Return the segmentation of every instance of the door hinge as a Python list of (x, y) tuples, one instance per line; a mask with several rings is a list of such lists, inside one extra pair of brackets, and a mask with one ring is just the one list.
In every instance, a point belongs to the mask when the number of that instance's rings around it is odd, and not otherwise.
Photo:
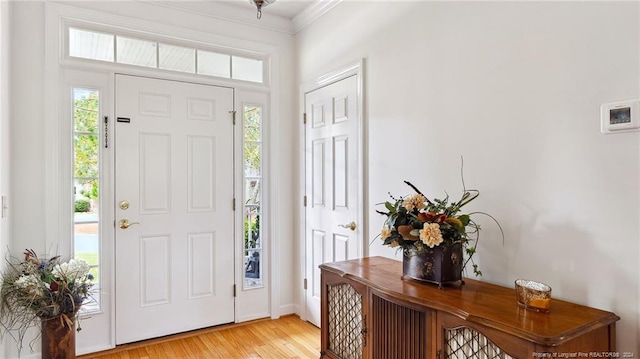
[(236, 111), (234, 110), (228, 112), (232, 114), (232, 116), (233, 125), (236, 125)]
[(237, 295), (237, 290), (236, 292), (237, 287), (235, 283), (233, 286), (233, 297), (236, 297)]
[(303, 206), (306, 207), (307, 205), (307, 198), (306, 194), (303, 198)]
[(236, 209), (236, 200), (237, 199), (233, 198), (232, 206), (232, 210), (235, 211)]
[(303, 283), (303, 289), (306, 290), (307, 290), (307, 280), (308, 279), (304, 278)]
[(3, 218), (7, 217), (7, 213), (9, 208), (8, 203), (8, 199), (6, 195), (4, 195), (0, 198), (2, 198), (2, 202), (1, 207), (2, 205), (1, 212), (1, 218)]
[(305, 113), (303, 113), (303, 124), (306, 124), (307, 122), (307, 114)]

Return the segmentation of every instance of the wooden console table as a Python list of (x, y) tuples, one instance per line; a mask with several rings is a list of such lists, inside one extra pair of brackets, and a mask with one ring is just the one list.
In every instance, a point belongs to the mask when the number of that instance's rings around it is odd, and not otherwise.
[(612, 313), (559, 300), (552, 299), (550, 313), (546, 314), (530, 311), (519, 307), (516, 301), (514, 288), (507, 288), (465, 278), (465, 284), (438, 289), (437, 286), (401, 279), (402, 263), (381, 256), (321, 265), (321, 358), (443, 359), (448, 358), (468, 359), (503, 358), (541, 358), (564, 357), (587, 357), (594, 353), (611, 353), (615, 351), (615, 322), (621, 318)]

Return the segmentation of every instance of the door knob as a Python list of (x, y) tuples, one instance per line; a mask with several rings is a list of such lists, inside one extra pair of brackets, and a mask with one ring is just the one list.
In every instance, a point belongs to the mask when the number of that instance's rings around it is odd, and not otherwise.
[(133, 225), (137, 224), (141, 224), (138, 222), (130, 222), (126, 219), (121, 219), (118, 224), (121, 229), (126, 229)]
[(355, 231), (357, 227), (356, 223), (353, 221), (350, 222), (350, 223), (342, 225), (339, 225), (339, 226), (344, 228), (349, 229), (352, 231)]

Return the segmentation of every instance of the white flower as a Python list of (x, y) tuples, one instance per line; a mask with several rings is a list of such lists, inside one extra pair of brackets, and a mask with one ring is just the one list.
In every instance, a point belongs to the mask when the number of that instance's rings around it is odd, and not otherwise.
[(20, 288), (31, 294), (40, 295), (43, 293), (42, 281), (35, 275), (31, 274), (32, 275), (22, 275), (15, 281), (15, 285)]
[(419, 210), (425, 208), (426, 197), (424, 195), (420, 194), (415, 194), (404, 199), (403, 202), (403, 206), (410, 212), (414, 210), (414, 209), (418, 209)]
[(79, 279), (85, 276), (89, 273), (90, 268), (88, 264), (83, 260), (79, 260), (71, 259), (69, 262), (63, 263), (55, 266), (52, 271), (52, 274), (56, 277), (60, 279), (65, 279), (69, 281)]
[(387, 227), (386, 224), (382, 229), (381, 234), (381, 238), (383, 241), (387, 238), (391, 236), (391, 230), (388, 225)]
[(443, 242), (443, 238), (438, 223), (424, 223), (423, 228), (420, 232), (420, 238), (422, 242), (431, 248), (438, 245)]

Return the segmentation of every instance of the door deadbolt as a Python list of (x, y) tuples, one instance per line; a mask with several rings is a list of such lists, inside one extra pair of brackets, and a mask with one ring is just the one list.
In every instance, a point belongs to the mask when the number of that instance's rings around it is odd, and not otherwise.
[(119, 207), (123, 210), (127, 210), (129, 207), (129, 202), (125, 200), (124, 200), (119, 203)]

